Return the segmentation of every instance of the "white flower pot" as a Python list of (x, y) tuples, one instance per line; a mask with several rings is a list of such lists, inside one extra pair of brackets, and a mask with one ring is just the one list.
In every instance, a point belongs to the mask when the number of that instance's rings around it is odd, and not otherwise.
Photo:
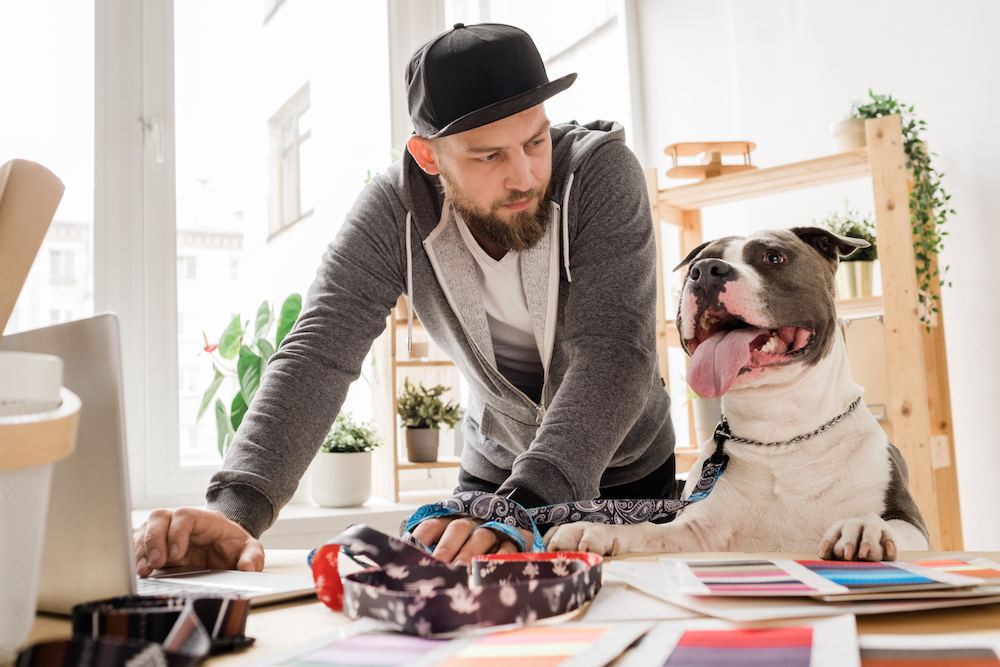
[(312, 499), (319, 505), (325, 507), (351, 507), (363, 504), (371, 495), (371, 452), (345, 453), (337, 453), (319, 452), (311, 464)]
[(865, 120), (858, 118), (851, 118), (832, 123), (830, 126), (830, 133), (833, 138), (836, 151), (840, 153), (846, 152), (866, 146), (867, 144), (865, 128)]

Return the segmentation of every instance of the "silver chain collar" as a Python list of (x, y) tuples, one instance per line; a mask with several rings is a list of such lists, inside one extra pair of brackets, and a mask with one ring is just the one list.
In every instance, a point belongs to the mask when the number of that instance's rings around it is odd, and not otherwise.
[(724, 415), (721, 418), (719, 428), (725, 436), (726, 439), (734, 443), (770, 447), (792, 444), (804, 441), (820, 435), (844, 419), (856, 410), (861, 403), (862, 397), (858, 396), (850, 405), (845, 412), (835, 417), (825, 424), (813, 431), (782, 442), (763, 442), (741, 438), (731, 435), (728, 423)]

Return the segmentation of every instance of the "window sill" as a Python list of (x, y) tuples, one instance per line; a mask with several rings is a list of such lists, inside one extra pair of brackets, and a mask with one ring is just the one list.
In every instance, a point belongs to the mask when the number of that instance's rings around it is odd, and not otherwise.
[[(451, 492), (412, 492), (402, 494), (406, 502), (394, 503), (374, 496), (360, 507), (340, 508), (325, 508), (310, 504), (289, 504), (282, 509), (276, 522), (261, 537), (265, 549), (310, 549), (320, 546), (343, 531), (351, 524), (364, 523), (391, 535), (398, 535), (401, 522), (422, 505), (446, 497)], [(146, 521), (153, 509), (137, 509), (132, 511), (132, 523), (135, 528)]]

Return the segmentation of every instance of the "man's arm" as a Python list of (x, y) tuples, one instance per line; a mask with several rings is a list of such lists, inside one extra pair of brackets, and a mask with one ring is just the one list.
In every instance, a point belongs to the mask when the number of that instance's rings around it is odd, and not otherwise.
[[(510, 476), (497, 493), (523, 488), (550, 503), (599, 497), (601, 478), (626, 435), (635, 426), (648, 401), (656, 372), (655, 327), (656, 270), (655, 239), (643, 172), (637, 160), (621, 141), (605, 143), (576, 171), (570, 199), (570, 213), (578, 222), (569, 246), (572, 280), (569, 297), (560, 314), (563, 323), (563, 352), (570, 357), (558, 389), (528, 451), (516, 459)], [(651, 438), (662, 426), (650, 424)]]
[(357, 378), (372, 341), (384, 330), (387, 314), (403, 289), (403, 262), (394, 211), (378, 182), (373, 182), (362, 192), (336, 238), (324, 254), (299, 319), (268, 364), (256, 394), (226, 456), (223, 469), (214, 474), (207, 493), (209, 510), (157, 510), (135, 535), (137, 567), (141, 575), (168, 564), (208, 564), (224, 568), (261, 569), (264, 555), (257, 538), (274, 522), (281, 507), (288, 502), (345, 399), (350, 384)]

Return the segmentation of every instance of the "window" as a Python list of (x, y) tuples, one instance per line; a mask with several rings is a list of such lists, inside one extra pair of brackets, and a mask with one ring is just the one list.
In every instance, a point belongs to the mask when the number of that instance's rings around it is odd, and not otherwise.
[[(94, 85), (95, 2), (74, 0), (52, 0), (48, 2), (0, 2), (0, 61), (5, 63), (2, 79), (3, 103), (0, 107), (0, 165), (14, 158), (32, 159), (52, 171), (67, 187), (22, 290), (14, 312), (3, 333), (10, 334), (90, 315), (94, 311), (93, 238), (95, 171)], [(25, 57), (25, 54), (45, 54), (41, 57)]]
[(59, 250), (53, 249), (49, 251), (50, 257), (50, 277), (53, 283), (63, 283), (70, 282), (75, 278), (74, 269), (74, 252), (71, 250)]
[(274, 235), (312, 211), (311, 193), (303, 186), (303, 167), (309, 152), (306, 143), (311, 138), (310, 115), (310, 86), (307, 81), (281, 108), (269, 121), (272, 149), (270, 171), (272, 202), (270, 208), (270, 234)]
[(177, 276), (179, 280), (193, 281), (197, 279), (197, 257), (187, 256), (177, 258)]
[(239, 267), (240, 263), (239, 258), (230, 258), (230, 280), (235, 281), (239, 280)]

